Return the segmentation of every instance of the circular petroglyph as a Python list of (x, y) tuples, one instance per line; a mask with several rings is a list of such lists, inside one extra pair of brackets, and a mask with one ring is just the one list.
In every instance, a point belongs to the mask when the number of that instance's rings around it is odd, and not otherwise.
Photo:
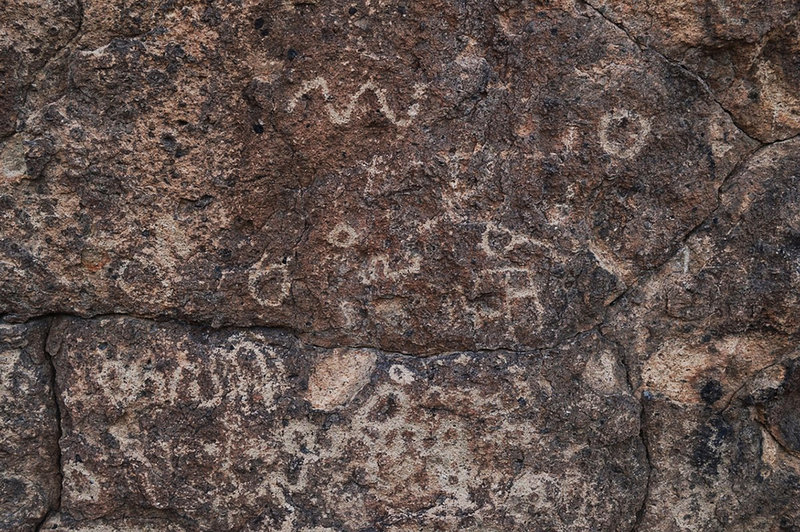
[(252, 297), (262, 305), (268, 307), (275, 307), (280, 306), (289, 294), (291, 289), (291, 281), (289, 277), (288, 266), (288, 262), (266, 263), (267, 255), (265, 254), (262, 258), (251, 267), (248, 279), (248, 289)]
[(353, 227), (343, 222), (340, 222), (330, 231), (326, 239), (331, 244), (338, 247), (347, 248), (352, 246), (358, 239), (358, 234)]
[(620, 109), (603, 115), (600, 119), (598, 134), (601, 146), (606, 153), (621, 159), (628, 159), (634, 156), (642, 149), (646, 142), (651, 128), (650, 120), (641, 116), (637, 113), (626, 109)]

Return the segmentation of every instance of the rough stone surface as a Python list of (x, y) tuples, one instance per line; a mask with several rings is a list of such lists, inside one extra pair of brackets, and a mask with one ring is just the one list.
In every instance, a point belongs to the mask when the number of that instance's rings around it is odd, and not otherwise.
[[(171, 317), (215, 325), (263, 325), (288, 327), (322, 345), (363, 344), (412, 353), (481, 348), (542, 348), (597, 325), (607, 305), (642, 272), (668, 259), (687, 232), (709, 214), (722, 179), (754, 145), (692, 77), (636, 44), (590, 8), (512, 7), (502, 10), (489, 3), (424, 2), (402, 7), (392, 4), (359, 7), (352, 16), (346, 8), (312, 4), (272, 6), (161, 6), (130, 33), (108, 35), (116, 18), (94, 20), (63, 53), (63, 82), (58, 67), (34, 95), (25, 128), (8, 139), (8, 166), (26, 168), (23, 175), (9, 174), (1, 186), (6, 227), (0, 250), (4, 276), (2, 311), (24, 317), (50, 312), (86, 314), (115, 313)], [(85, 21), (96, 8), (89, 3), (83, 7)]]
[(52, 386), (53, 372), (45, 352), (46, 322), (38, 322), (24, 325), (0, 324), (0, 441), (0, 530), (31, 530), (44, 519), (48, 511), (57, 507), (60, 487), (59, 454), (58, 442), (59, 430)]
[[(95, 320), (63, 319), (51, 332), (49, 344), (57, 374), (64, 434), (61, 441), (64, 485), (57, 528), (100, 522), (125, 514), (132, 523), (160, 518), (188, 530), (391, 529), (509, 530), (629, 528), (642, 501), (647, 477), (639, 424), (639, 404), (631, 394), (614, 347), (591, 333), (558, 348), (541, 352), (456, 353), (424, 359), (399, 355), (310, 347), (285, 334), (262, 329), (218, 330), (124, 318), (104, 318)], [(322, 389), (333, 391), (317, 398)]]
[(800, 2), (732, 2), (721, 0), (494, 0), (366, 1), (3, 0), (0, 11), (0, 528), (14, 530), (768, 530), (800, 530)]
[(795, 0), (772, 0), (764, 4), (745, 1), (708, 0), (703, 2), (684, 0), (662, 2), (655, 0), (591, 0), (590, 4), (627, 31), (638, 42), (663, 54), (673, 62), (684, 65), (707, 83), (720, 103), (751, 136), (766, 142), (784, 139), (800, 133), (800, 95), (797, 90), (800, 79), (800, 64), (796, 61), (800, 48), (800, 4)]
[(796, 288), (800, 271), (800, 247), (796, 244), (800, 228), (800, 142), (794, 140), (763, 147), (733, 174), (721, 192), (720, 205), (709, 219), (694, 231), (678, 254), (638, 289), (624, 296), (608, 321), (607, 334), (625, 347), (631, 379), (642, 400), (644, 434), (652, 471), (641, 527), (645, 530), (793, 530), (800, 526), (800, 439), (798, 360), (798, 334), (800, 330)]

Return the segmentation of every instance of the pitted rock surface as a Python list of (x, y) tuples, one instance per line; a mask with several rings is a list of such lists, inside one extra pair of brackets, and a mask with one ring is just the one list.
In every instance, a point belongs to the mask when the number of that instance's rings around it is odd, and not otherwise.
[(355, 12), (312, 4), (272, 6), (174, 6), (150, 20), (142, 16), (137, 34), (97, 37), (101, 30), (91, 27), (63, 52), (64, 69), (29, 98), (36, 103), (22, 130), (8, 139), (8, 165), (27, 168), (2, 182), (7, 228), (3, 240), (4, 312), (24, 317), (46, 313), (127, 313), (219, 325), (286, 326), (323, 345), (376, 344), (383, 349), (426, 354), (445, 350), (547, 347), (598, 324), (607, 305), (641, 273), (673, 255), (683, 237), (709, 214), (721, 181), (754, 145), (696, 80), (654, 53), (640, 50), (626, 35), (590, 9), (534, 7), (499, 10), (488, 2), (460, 7), (445, 1), (408, 5), (363, 6)]
[(800, 187), (800, 4), (794, 1), (629, 0), (236, 1), (6, 0), (0, 10), (0, 453), (0, 528), (22, 530), (792, 530), (800, 528), (800, 362)]
[(21, 530), (32, 529), (44, 520), (50, 510), (57, 508), (60, 488), (59, 451), (58, 443), (59, 429), (54, 397), (52, 368), (45, 354), (46, 322), (36, 322), (23, 325), (0, 325), (0, 414), (3, 422), (0, 426), (0, 527), (4, 530)]
[(760, 8), (750, 2), (729, 2), (724, 0), (659, 2), (654, 0), (592, 0), (589, 4), (625, 30), (638, 42), (654, 49), (676, 63), (684, 65), (706, 83), (720, 103), (750, 136), (766, 142), (785, 139), (800, 133), (800, 97), (796, 89), (800, 76), (800, 67), (796, 59), (800, 46), (798, 37), (800, 4), (793, 0), (774, 0)]
[[(316, 526), (355, 529), (388, 527), (397, 530), (442, 529), (544, 529), (576, 526), (599, 527), (611, 519), (622, 528), (633, 523), (646, 481), (643, 446), (639, 438), (639, 404), (631, 395), (613, 346), (592, 334), (548, 352), (457, 353), (425, 359), (387, 354), (362, 353), (357, 355), (306, 346), (285, 334), (256, 329), (208, 331), (202, 328), (121, 318), (84, 321), (75, 319), (58, 322), (49, 340), (58, 379), (63, 420), (62, 456), (65, 486), (59, 515), (62, 524), (102, 522), (119, 514), (144, 520), (167, 509), (186, 530), (293, 530)], [(329, 380), (340, 381), (348, 376), (361, 385), (339, 396), (344, 402), (315, 401), (313, 394)], [(329, 370), (332, 362), (349, 354), (355, 362), (335, 373)], [(597, 366), (609, 370), (604, 381), (597, 378)]]

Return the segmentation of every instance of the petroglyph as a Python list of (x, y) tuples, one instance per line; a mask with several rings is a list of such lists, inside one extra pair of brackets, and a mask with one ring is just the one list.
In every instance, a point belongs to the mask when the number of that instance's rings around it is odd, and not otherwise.
[[(606, 153), (621, 159), (628, 159), (633, 157), (642, 149), (646, 142), (651, 128), (650, 120), (641, 116), (637, 113), (626, 109), (620, 109), (603, 115), (600, 119), (598, 133), (601, 146)], [(614, 135), (614, 129), (620, 130)], [(633, 122), (639, 126), (632, 126)], [(616, 138), (621, 135), (622, 139)]]
[[(290, 390), (283, 359), (277, 354), (282, 347), (261, 334), (242, 331), (202, 339), (198, 336), (178, 335), (163, 330), (131, 350), (120, 350), (109, 344), (110, 338), (78, 340), (80, 347), (76, 347), (74, 339), (66, 342), (68, 349), (76, 349), (94, 362), (90, 374), (72, 363), (76, 357), (65, 356), (59, 359), (60, 369), (72, 377), (59, 383), (69, 393), (86, 395), (68, 397), (63, 405), (69, 411), (94, 413), (110, 421), (101, 434), (90, 429), (78, 435), (71, 433), (64, 436), (65, 445), (81, 445), (85, 438), (101, 438), (125, 459), (119, 465), (129, 474), (133, 470), (143, 472), (136, 482), (136, 491), (151, 500), (165, 497), (162, 456), (174, 457), (175, 463), (188, 464), (195, 460), (218, 464), (225, 471), (231, 471), (237, 486), (247, 483), (246, 468), (249, 458), (243, 455), (242, 443), (251, 440), (241, 430), (251, 418), (264, 416), (277, 408), (276, 400)], [(65, 487), (62, 497), (65, 503), (90, 511), (106, 503), (117, 491), (108, 478), (103, 478), (101, 458), (81, 452), (66, 455), (63, 468)], [(215, 487), (210, 491), (201, 481), (183, 485), (191, 495), (190, 513), (196, 500), (202, 501), (196, 511), (223, 512), (224, 516), (211, 528), (229, 528), (238, 526), (239, 512), (222, 511), (242, 496), (235, 490)], [(177, 422), (189, 413), (198, 416), (189, 430), (170, 432), (171, 438), (142, 441), (140, 423), (133, 421), (139, 408), (148, 410), (141, 423), (159, 423), (162, 427)], [(267, 487), (257, 481), (245, 487), (250, 496), (263, 497)], [(105, 319), (95, 325), (106, 330), (120, 330), (122, 320)], [(152, 330), (143, 322), (129, 322), (138, 331)], [(73, 322), (65, 326), (76, 332), (87, 324), (83, 322)], [(230, 437), (220, 438), (209, 431), (211, 419), (215, 430)], [(214, 414), (204, 419), (204, 412)]]
[(368, 165), (363, 163), (367, 176), (366, 184), (364, 190), (368, 194), (374, 194), (376, 189), (375, 184), (375, 180), (386, 173), (387, 167), (385, 164), (384, 157), (375, 155), (372, 158)]
[(350, 247), (357, 242), (359, 235), (353, 227), (344, 222), (340, 222), (331, 230), (326, 238), (328, 242), (337, 247), (347, 248)]
[(138, 297), (141, 293), (141, 279), (154, 279), (163, 288), (158, 293), (162, 301), (166, 301), (173, 296), (173, 289), (167, 280), (176, 278), (174, 265), (165, 260), (152, 250), (145, 250), (130, 260), (123, 260), (116, 272), (116, 285), (132, 298)]
[(491, 293), (500, 292), (500, 304), (486, 305), (474, 300), (465, 300), (465, 306), (472, 316), (474, 325), (478, 328), (489, 322), (500, 320), (507, 325), (507, 332), (512, 333), (515, 323), (515, 303), (521, 301), (535, 309), (537, 319), (535, 329), (540, 330), (543, 326), (541, 319), (544, 314), (544, 308), (540, 300), (540, 289), (533, 277), (533, 272), (529, 269), (511, 266), (494, 268), (481, 271), (477, 273), (477, 278), (474, 283), (477, 293)]
[(487, 222), (479, 245), (480, 249), (489, 257), (500, 257), (511, 251), (526, 245), (530, 245), (550, 250), (552, 249), (552, 244), (529, 236), (517, 231), (512, 230), (500, 224), (493, 222)]
[[(419, 112), (419, 102), (413, 103), (406, 112), (408, 118), (399, 118), (388, 102), (385, 90), (370, 79), (361, 85), (356, 92), (352, 94), (344, 107), (339, 109), (330, 101), (332, 97), (328, 83), (323, 77), (317, 78), (303, 82), (302, 86), (287, 103), (287, 112), (292, 113), (300, 99), (313, 91), (318, 90), (322, 93), (325, 101), (324, 105), (330, 121), (335, 124), (342, 125), (350, 122), (355, 111), (360, 110), (357, 106), (358, 101), (368, 91), (372, 92), (377, 98), (379, 109), (390, 122), (399, 127), (408, 127)], [(419, 100), (424, 94), (425, 86), (417, 84), (412, 99)]]
[(405, 253), (402, 261), (407, 265), (403, 267), (397, 267), (398, 261), (393, 261), (388, 254), (382, 254), (374, 256), (369, 259), (366, 273), (362, 275), (362, 282), (369, 284), (378, 280), (387, 278), (396, 281), (411, 275), (417, 274), (421, 271), (422, 259), (421, 255), (414, 253)]
[(131, 0), (7, 0), (0, 11), (0, 503), (0, 530), (170, 531), (499, 530), (800, 530), (798, 467), (800, 413), (800, 137), (799, 0), (666, 0), (390, 2), (138, 2)]
[(291, 280), (289, 276), (288, 263), (290, 259), (286, 259), (286, 262), (281, 262), (264, 265), (269, 258), (266, 253), (260, 260), (251, 267), (248, 279), (248, 289), (253, 298), (265, 307), (275, 307), (280, 306), (289, 295), (291, 290)]
[[(144, 500), (150, 507), (175, 509), (199, 524), (193, 530), (245, 529), (265, 509), (313, 496), (327, 512), (343, 499), (339, 493), (329, 493), (324, 483), (344, 485), (355, 480), (369, 487), (369, 500), (353, 505), (358, 515), (370, 515), (376, 504), (396, 509), (400, 516), (423, 505), (439, 504), (435, 510), (456, 513), (475, 506), (468, 494), (482, 485), (502, 485), (506, 491), (529, 470), (561, 474), (567, 464), (580, 464), (587, 479), (610, 468), (607, 455), (575, 461), (573, 444), (585, 448), (586, 421), (567, 419), (571, 431), (544, 430), (546, 421), (600, 398), (583, 372), (582, 350), (571, 347), (538, 357), (525, 353), (459, 353), (423, 360), (362, 348), (317, 349), (292, 342), (281, 334), (262, 331), (203, 331), (196, 327), (123, 319), (100, 321), (72, 321), (58, 331), (64, 349), (55, 361), (63, 391), (63, 410), (73, 422), (67, 425), (62, 438), (65, 508), (82, 515)], [(589, 429), (612, 431), (625, 443), (638, 428), (630, 395), (622, 384), (602, 390), (612, 401), (600, 401), (590, 414), (601, 420)], [(164, 401), (165, 387), (179, 367), (184, 368), (177, 400)], [(302, 514), (291, 510), (255, 529), (282, 530), (280, 524)], [(555, 463), (527, 463), (521, 453), (529, 451), (556, 455)], [(310, 525), (297, 524), (286, 530), (317, 530)], [(105, 456), (93, 452), (100, 444), (110, 447)], [(110, 399), (122, 401), (122, 411), (108, 404)], [(130, 343), (114, 341), (124, 331)], [(625, 463), (631, 450), (619, 450)], [(181, 490), (170, 489), (179, 477)], [(222, 401), (207, 402), (223, 392)], [(456, 499), (458, 507), (445, 506)], [(473, 427), (478, 415), (478, 435)]]

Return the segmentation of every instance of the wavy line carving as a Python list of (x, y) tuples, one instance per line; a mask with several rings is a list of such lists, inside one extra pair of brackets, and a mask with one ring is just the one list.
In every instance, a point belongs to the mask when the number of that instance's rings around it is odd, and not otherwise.
[[(357, 102), (367, 91), (371, 91), (377, 98), (381, 112), (395, 125), (399, 127), (408, 127), (419, 112), (419, 104), (415, 103), (410, 106), (407, 111), (408, 118), (399, 118), (388, 104), (384, 89), (380, 87), (371, 79), (361, 85), (357, 91), (351, 95), (347, 104), (342, 110), (337, 109), (330, 101), (331, 95), (328, 83), (324, 78), (318, 77), (304, 82), (302, 87), (296, 92), (287, 105), (287, 111), (292, 112), (295, 108), (299, 99), (315, 90), (320, 90), (324, 96), (326, 109), (331, 122), (338, 125), (348, 123), (357, 107)], [(424, 90), (423, 86), (417, 86), (413, 95), (416, 100), (422, 96)]]

